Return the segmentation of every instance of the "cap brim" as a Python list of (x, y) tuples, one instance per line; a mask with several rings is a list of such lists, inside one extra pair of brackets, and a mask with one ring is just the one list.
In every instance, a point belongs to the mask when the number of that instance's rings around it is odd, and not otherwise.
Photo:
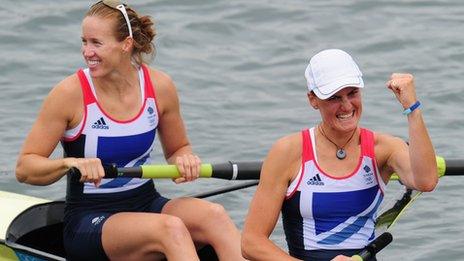
[(332, 96), (336, 93), (344, 88), (349, 87), (363, 88), (364, 87), (364, 83), (362, 78), (360, 77), (345, 77), (345, 78), (338, 80), (336, 80), (332, 82), (314, 89), (312, 90), (318, 98), (324, 100)]

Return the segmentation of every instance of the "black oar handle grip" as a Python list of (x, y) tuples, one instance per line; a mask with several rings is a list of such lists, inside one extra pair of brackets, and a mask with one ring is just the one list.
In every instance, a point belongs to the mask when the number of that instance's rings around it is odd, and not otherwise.
[(355, 261), (362, 261), (371, 259), (373, 257), (390, 243), (391, 243), (393, 239), (392, 235), (388, 232), (385, 232), (382, 234), (377, 238), (365, 247), (363, 251), (362, 251), (357, 255), (351, 257)]
[[(118, 169), (115, 163), (110, 165), (104, 165), (103, 167), (105, 174), (104, 178), (114, 178), (118, 177)], [(71, 175), (72, 178), (76, 180), (80, 180), (81, 176), (79, 169), (72, 167), (73, 168), (69, 169), (68, 174)]]
[(459, 176), (464, 175), (464, 160), (460, 159), (445, 159), (445, 163), (446, 169), (444, 175), (445, 176)]
[(230, 161), (225, 163), (212, 164), (213, 173), (211, 177), (216, 178), (234, 180), (255, 180), (259, 179), (261, 167), (262, 167), (262, 162), (255, 161), (251, 162), (236, 162)]

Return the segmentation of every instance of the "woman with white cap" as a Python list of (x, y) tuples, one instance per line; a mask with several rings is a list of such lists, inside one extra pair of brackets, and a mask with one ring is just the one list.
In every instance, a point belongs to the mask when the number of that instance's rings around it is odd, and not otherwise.
[[(413, 75), (393, 73), (385, 85), (392, 91), (403, 108), (409, 127), (409, 147), (402, 139), (363, 128), (359, 126), (362, 110), (361, 90), (364, 86), (361, 71), (350, 55), (342, 50), (330, 49), (320, 52), (311, 58), (305, 73), (309, 90), (307, 94), (310, 106), (320, 112), (322, 120), (317, 126), (281, 138), (272, 147), (264, 162), (258, 187), (250, 206), (242, 237), (242, 253), (244, 257), (253, 260), (292, 260), (296, 259), (313, 260), (330, 260), (335, 257), (343, 259), (340, 255), (349, 256), (356, 254), (375, 238), (374, 222), (380, 204), (384, 196), (385, 186), (393, 172), (397, 173), (405, 186), (421, 191), (432, 191), (438, 182), (435, 153), (425, 125), (416, 95)], [(289, 251), (289, 255), (268, 239), (276, 224), (280, 210)]]

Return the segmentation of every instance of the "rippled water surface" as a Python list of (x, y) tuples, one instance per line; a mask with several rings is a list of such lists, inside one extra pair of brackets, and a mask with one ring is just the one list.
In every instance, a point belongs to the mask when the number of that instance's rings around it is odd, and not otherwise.
[[(401, 113), (401, 107), (390, 92), (383, 85), (392, 72), (410, 72), (415, 75), (418, 95), (423, 105), (424, 116), (438, 154), (446, 158), (462, 158), (464, 119), (463, 97), (464, 47), (464, 2), (457, 0), (425, 1), (416, 0), (402, 1), (334, 0), (328, 1), (226, 0), (168, 0), (162, 1), (134, 0), (129, 3), (139, 12), (155, 17), (158, 32), (157, 55), (152, 65), (170, 74), (178, 87), (183, 115), (195, 150), (205, 162), (221, 162), (229, 160), (262, 160), (275, 140), (284, 135), (318, 123), (320, 115), (308, 107), (303, 73), (309, 57), (322, 49), (335, 47), (347, 50), (356, 58), (365, 76), (363, 125), (378, 131), (390, 133), (407, 138), (407, 121)], [(84, 1), (13, 1), (1, 0), (0, 15), (0, 142), (0, 189), (54, 199), (63, 197), (65, 189), (64, 180), (46, 188), (17, 184), (13, 170), (20, 147), (35, 118), (45, 96), (55, 84), (84, 65), (80, 52), (80, 23), (83, 15), (91, 3)], [(463, 217), (464, 213), (463, 193), (464, 177), (443, 177), (435, 192), (423, 195), (393, 228), (394, 242), (380, 254), (380, 260), (462, 260), (464, 241)], [(224, 205), (241, 228), (254, 188), (210, 198)], [(175, 185), (169, 181), (160, 181), (158, 187), (162, 192), (171, 197), (203, 191), (234, 183), (215, 180), (201, 180), (193, 184)], [(280, 246), (285, 245), (279, 225), (272, 237)], [(156, 162), (163, 163), (158, 148)], [(53, 157), (59, 157), (61, 149), (57, 148)], [(397, 190), (393, 184), (388, 191)]]

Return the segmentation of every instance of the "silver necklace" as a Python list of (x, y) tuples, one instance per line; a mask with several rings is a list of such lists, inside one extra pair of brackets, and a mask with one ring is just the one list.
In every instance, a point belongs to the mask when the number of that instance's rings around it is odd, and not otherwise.
[(356, 132), (357, 128), (353, 131), (350, 137), (347, 141), (343, 146), (339, 146), (326, 135), (321, 125), (318, 125), (318, 128), (323, 136), (330, 142), (335, 145), (337, 149), (336, 153), (336, 157), (340, 160), (342, 160), (346, 158), (347, 154), (344, 148), (350, 142), (353, 137), (355, 132)]

